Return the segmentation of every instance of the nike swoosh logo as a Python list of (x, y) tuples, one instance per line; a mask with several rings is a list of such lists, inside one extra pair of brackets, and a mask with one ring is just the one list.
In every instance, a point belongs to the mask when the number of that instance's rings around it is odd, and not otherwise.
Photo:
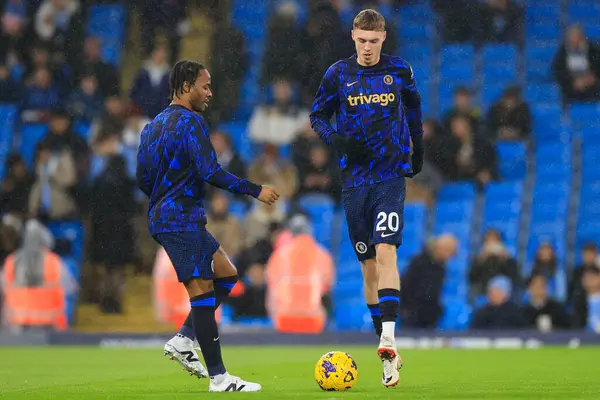
[(347, 87), (349, 87), (357, 83), (359, 81), (353, 81), (355, 82), (347, 83)]
[(392, 233), (387, 234), (383, 233), (381, 235), (382, 238), (388, 237), (393, 235), (396, 234), (392, 232)]
[(215, 342), (219, 340), (219, 337), (215, 338), (212, 340)]

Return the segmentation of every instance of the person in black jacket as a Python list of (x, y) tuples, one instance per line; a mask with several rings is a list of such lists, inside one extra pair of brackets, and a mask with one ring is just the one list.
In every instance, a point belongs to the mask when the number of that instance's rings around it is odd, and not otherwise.
[(455, 255), (458, 245), (456, 238), (450, 234), (444, 234), (436, 239), (420, 254), (413, 258), (401, 281), (402, 285), (400, 307), (400, 314), (403, 324), (408, 327), (421, 328), (434, 328), (442, 314), (442, 309), (440, 301), (446, 270), (446, 262)]
[(556, 55), (553, 64), (554, 74), (556, 79), (562, 90), (563, 100), (566, 104), (578, 101), (596, 101), (600, 100), (600, 47), (588, 41), (581, 27), (576, 24), (567, 31), (565, 42)]
[(582, 250), (582, 264), (575, 268), (572, 272), (571, 279), (569, 283), (568, 296), (568, 302), (572, 305), (573, 311), (573, 318), (572, 322), (574, 328), (584, 328), (587, 322), (588, 302), (587, 293), (583, 285), (583, 275), (589, 270), (594, 270), (597, 268), (598, 250), (596, 244), (592, 242), (588, 242), (583, 245)]
[(530, 300), (523, 310), (525, 322), (529, 327), (537, 329), (541, 331), (548, 331), (556, 329), (564, 329), (570, 327), (569, 318), (563, 305), (557, 301), (548, 297), (547, 284), (546, 276), (539, 274), (530, 276), (528, 284), (528, 289), (530, 296)]
[(470, 328), (473, 329), (517, 329), (521, 328), (525, 325), (521, 309), (517, 305), (510, 301), (512, 290), (512, 284), (510, 279), (504, 276), (496, 276), (488, 283), (488, 304), (481, 308), (475, 311)]

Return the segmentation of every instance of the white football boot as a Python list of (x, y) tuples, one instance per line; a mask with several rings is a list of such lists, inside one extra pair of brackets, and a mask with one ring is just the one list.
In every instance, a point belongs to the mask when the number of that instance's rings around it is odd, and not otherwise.
[(260, 384), (245, 381), (238, 377), (233, 376), (226, 372), (225, 374), (219, 375), (214, 377), (210, 377), (209, 392), (259, 392), (262, 388)]
[(177, 334), (164, 345), (164, 355), (170, 355), (169, 360), (175, 360), (192, 376), (196, 376), (199, 378), (206, 378), (209, 376), (207, 371), (200, 361), (197, 353), (193, 346), (194, 345), (194, 341), (180, 334)]
[(402, 360), (398, 354), (395, 344), (395, 341), (393, 337), (388, 337), (381, 335), (380, 341), (377, 353), (382, 362), (383, 369), (382, 382), (385, 387), (392, 387), (397, 385), (400, 379), (399, 371), (403, 364)]

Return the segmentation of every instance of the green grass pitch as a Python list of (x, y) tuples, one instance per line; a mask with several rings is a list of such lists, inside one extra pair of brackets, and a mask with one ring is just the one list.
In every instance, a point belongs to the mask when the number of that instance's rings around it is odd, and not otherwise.
[[(401, 352), (405, 363), (400, 384), (395, 388), (387, 389), (381, 386), (381, 368), (373, 347), (230, 347), (224, 348), (224, 358), (229, 371), (246, 379), (258, 381), (263, 385), (263, 393), (226, 393), (212, 394), (219, 397), (284, 399), (289, 398), (324, 399), (543, 399), (600, 399), (600, 348), (549, 348), (530, 350), (409, 350)], [(0, 398), (15, 399), (183, 399), (207, 398), (208, 380), (190, 377), (176, 363), (162, 356), (162, 349), (113, 349), (69, 347), (47, 348), (0, 348)], [(357, 385), (349, 392), (322, 392), (315, 383), (313, 376), (314, 365), (320, 356), (330, 350), (342, 350), (351, 354), (358, 364), (359, 374)]]

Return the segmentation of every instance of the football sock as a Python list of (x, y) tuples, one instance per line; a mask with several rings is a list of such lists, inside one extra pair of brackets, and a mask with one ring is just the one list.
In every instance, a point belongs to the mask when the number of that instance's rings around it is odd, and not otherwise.
[(380, 337), (382, 332), (382, 321), (380, 307), (379, 303), (375, 304), (367, 304), (368, 309), (369, 309), (375, 330), (378, 337)]
[(211, 291), (202, 295), (193, 297), (190, 300), (192, 311), (192, 318), (194, 330), (210, 376), (214, 376), (226, 373), (222, 358), (217, 323), (215, 319), (215, 292)]
[(193, 341), (195, 337), (193, 325), (192, 320), (192, 313), (191, 310), (179, 331), (178, 334), (190, 339)]
[(396, 289), (387, 288), (378, 290), (378, 294), (381, 314), (382, 326), (382, 334), (386, 336), (394, 336), (395, 326), (398, 317), (399, 305), (400, 291)]
[(225, 277), (221, 278), (217, 278), (214, 280), (215, 286), (216, 300), (216, 304), (215, 308), (218, 308), (223, 301), (228, 297), (231, 291), (237, 282), (239, 276), (235, 275), (233, 276)]
[[(238, 280), (238, 276), (229, 276), (231, 277), (217, 278), (215, 280), (215, 290), (216, 296), (215, 309), (218, 308), (225, 298), (227, 298)], [(188, 338), (194, 340), (195, 336), (192, 321), (192, 315), (191, 310), (179, 331), (179, 334)]]

